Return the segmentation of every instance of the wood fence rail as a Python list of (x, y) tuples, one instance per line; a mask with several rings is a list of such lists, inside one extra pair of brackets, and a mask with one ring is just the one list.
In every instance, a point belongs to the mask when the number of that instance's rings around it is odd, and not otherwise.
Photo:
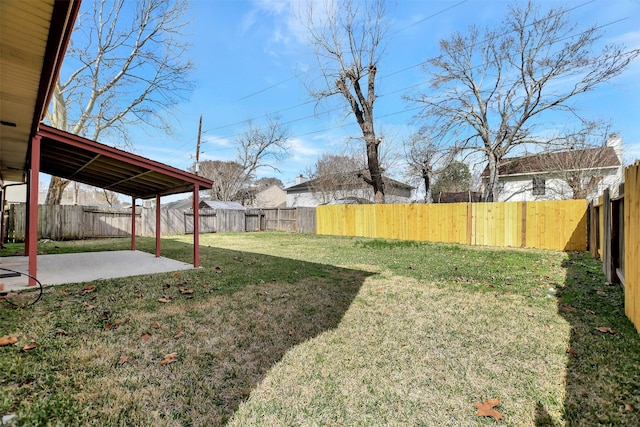
[(366, 205), (341, 205), (321, 206), (317, 207), (317, 234), (323, 234), (444, 242), (505, 247), (521, 247), (564, 250), (586, 250), (587, 234), (586, 200), (569, 200), (565, 201), (479, 203)]
[(620, 186), (618, 198), (611, 198), (609, 189), (606, 190), (596, 203), (589, 203), (589, 250), (594, 257), (602, 260), (603, 270), (607, 281), (611, 283), (619, 283), (623, 286), (625, 298), (625, 312), (640, 333), (640, 161), (625, 168), (624, 183)]
[[(131, 228), (131, 211), (127, 209), (107, 209), (83, 206), (56, 205), (39, 205), (38, 238), (56, 240), (79, 240), (89, 238), (122, 237), (130, 236)], [(232, 210), (200, 209), (200, 233), (259, 231), (282, 231), (308, 233), (315, 233), (315, 208), (288, 208), (284, 209), (251, 209), (246, 211)], [(161, 209), (160, 216), (161, 235), (193, 234), (193, 212), (174, 209)], [(11, 205), (4, 225), (6, 231), (5, 236), (7, 241), (24, 242), (26, 217), (25, 204)], [(136, 233), (140, 236), (155, 236), (156, 213), (155, 208), (139, 210), (136, 214)]]

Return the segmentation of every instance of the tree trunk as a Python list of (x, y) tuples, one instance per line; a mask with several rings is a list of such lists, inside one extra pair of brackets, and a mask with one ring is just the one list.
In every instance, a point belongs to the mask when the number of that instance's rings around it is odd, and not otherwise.
[(422, 177), (424, 181), (425, 187), (425, 194), (424, 203), (428, 203), (429, 199), (429, 195), (431, 184), (430, 186), (431, 178), (431, 172), (428, 166), (426, 161), (421, 170)]
[(374, 135), (371, 135), (366, 138), (366, 143), (368, 166), (371, 178), (371, 183), (374, 193), (374, 202), (377, 204), (385, 204), (385, 190), (379, 163), (379, 158), (378, 147), (379, 143), (376, 139)]
[(499, 178), (498, 169), (498, 160), (496, 154), (492, 152), (488, 154), (488, 162), (489, 174), (488, 185), (485, 191), (484, 198), (484, 202), (493, 202), (499, 200), (499, 191), (498, 182)]
[(52, 176), (51, 179), (45, 202), (45, 204), (50, 205), (60, 205), (65, 188), (69, 185), (71, 181), (62, 179), (58, 177)]

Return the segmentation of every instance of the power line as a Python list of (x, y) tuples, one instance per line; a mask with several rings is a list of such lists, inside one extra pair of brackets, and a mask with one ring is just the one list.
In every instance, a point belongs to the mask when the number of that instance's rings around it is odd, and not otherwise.
[[(305, 102), (288, 107), (269, 114), (264, 115), (230, 124), (208, 129), (206, 132), (230, 127), (260, 118), (267, 117), (282, 112), (292, 110), (316, 101), (310, 100)], [(349, 123), (325, 128), (291, 136), (291, 138), (299, 137), (355, 125), (355, 123)], [(564, 10), (554, 15), (544, 18), (546, 20), (574, 10), (594, 2), (596, 0), (592, 0), (568, 9)], [(379, 98), (395, 93), (403, 91), (426, 83), (427, 81), (417, 83), (407, 86), (379, 96)], [(508, 31), (483, 40), (471, 46), (472, 48), (483, 43), (487, 43), (512, 32)], [(423, 107), (414, 107), (386, 114), (377, 118), (382, 118), (405, 113)], [(425, 61), (380, 77), (383, 79), (415, 67), (427, 63)], [(312, 114), (281, 123), (286, 125), (317, 116), (317, 114)], [(598, 29), (617, 24), (630, 18), (625, 17), (591, 29)], [(584, 34), (589, 30), (571, 35), (565, 37), (554, 41), (552, 44)], [(321, 114), (329, 113), (346, 107), (342, 106), (323, 111)], [(234, 134), (224, 138), (231, 138), (236, 137), (240, 134)], [(527, 25), (529, 26), (543, 21), (542, 19)], [(472, 68), (476, 68), (484, 64), (479, 64)], [(291, 81), (292, 77), (284, 81)], [(427, 19), (425, 17), (421, 22)], [(181, 145), (183, 147), (186, 143)], [(462, 2), (457, 5), (464, 3)]]

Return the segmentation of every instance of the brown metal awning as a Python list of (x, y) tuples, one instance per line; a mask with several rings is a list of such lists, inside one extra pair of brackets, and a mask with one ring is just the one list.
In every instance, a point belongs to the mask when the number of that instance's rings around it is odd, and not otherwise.
[(212, 188), (212, 181), (152, 160), (41, 124), (37, 133), (41, 138), (41, 172), (110, 190), (137, 198), (144, 199), (193, 191), (196, 184), (202, 189)]
[[(194, 206), (199, 204), (199, 190), (212, 188), (212, 181), (161, 163), (74, 135), (42, 124), (80, 6), (80, 0), (0, 0), (0, 184), (3, 188), (7, 181), (26, 182), (28, 191), (25, 253), (29, 258), (29, 274), (35, 278), (37, 274), (37, 238), (39, 173), (43, 172), (132, 196), (132, 250), (135, 250), (135, 200), (155, 197), (158, 207), (162, 196), (193, 191)], [(198, 209), (194, 213), (194, 266), (199, 267)], [(160, 210), (156, 209), (156, 256), (160, 257)]]

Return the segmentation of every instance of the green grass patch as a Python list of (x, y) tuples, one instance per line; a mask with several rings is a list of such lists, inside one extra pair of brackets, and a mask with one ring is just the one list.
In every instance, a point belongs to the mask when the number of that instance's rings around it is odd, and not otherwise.
[[(202, 269), (94, 282), (95, 289), (85, 293), (86, 284), (72, 284), (48, 288), (42, 301), (23, 311), (0, 305), (0, 335), (17, 335), (18, 344), (0, 348), (0, 415), (16, 413), (23, 425), (457, 425), (495, 425), (494, 420), (476, 417), (473, 402), (499, 397), (505, 425), (636, 425), (640, 415), (640, 337), (624, 315), (622, 290), (616, 285), (605, 285), (599, 264), (587, 254), (511, 249), (476, 248), (459, 245), (275, 233), (207, 234), (201, 237)], [(42, 254), (129, 248), (127, 238), (79, 242), (48, 242), (38, 246)], [(190, 263), (192, 255), (189, 236), (176, 236), (162, 240), (162, 255)], [(138, 239), (138, 249), (154, 252), (154, 239)], [(176, 352), (176, 362), (161, 366), (162, 358)], [(33, 340), (37, 348), (23, 353), (20, 349)], [(22, 250), (18, 245), (4, 250), (4, 256)], [(595, 327), (610, 327), (616, 334), (598, 332)]]

